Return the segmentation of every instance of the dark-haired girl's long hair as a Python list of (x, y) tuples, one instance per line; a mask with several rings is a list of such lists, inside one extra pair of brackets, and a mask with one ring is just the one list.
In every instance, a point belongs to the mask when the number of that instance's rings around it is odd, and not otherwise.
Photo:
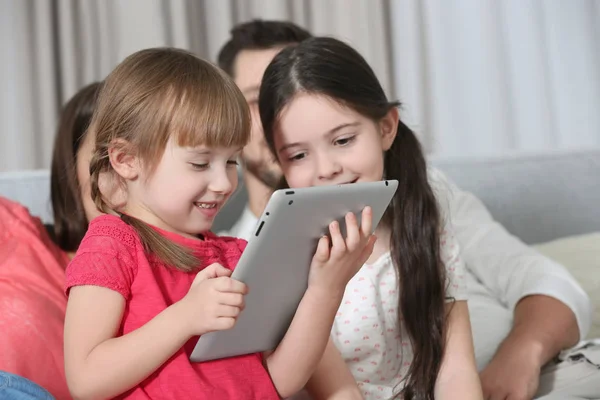
[[(419, 141), (409, 127), (400, 121), (394, 142), (384, 157), (385, 179), (395, 179), (399, 181), (398, 190), (382, 221), (391, 231), (390, 247), (399, 282), (399, 322), (404, 325), (413, 348), (414, 358), (404, 382), (404, 387), (397, 395), (403, 395), (406, 400), (419, 399), (434, 399), (434, 389), (444, 352), (446, 335), (445, 286), (445, 271), (440, 254), (440, 216), (436, 199), (428, 181), (426, 163)], [(259, 100), (260, 115), (267, 142), (275, 156), (274, 139), (275, 126), (282, 110), (298, 92), (324, 95), (378, 122), (400, 103), (389, 102), (384, 91), (370, 66), (359, 53), (341, 41), (332, 38), (316, 37), (288, 47), (278, 54), (266, 70), (261, 85)]]

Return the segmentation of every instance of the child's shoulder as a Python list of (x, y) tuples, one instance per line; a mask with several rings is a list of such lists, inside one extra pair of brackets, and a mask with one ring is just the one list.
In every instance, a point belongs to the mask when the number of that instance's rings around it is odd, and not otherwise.
[(104, 238), (105, 241), (109, 241), (113, 240), (135, 249), (141, 242), (134, 228), (125, 222), (120, 218), (114, 215), (104, 214), (93, 219), (89, 224), (88, 229), (82, 243), (88, 241), (93, 238)]
[(122, 294), (124, 298), (128, 299), (130, 295), (130, 289), (133, 281), (137, 275), (139, 259), (139, 254), (137, 250), (142, 248), (141, 241), (133, 228), (116, 216), (110, 215), (102, 215), (92, 220), (75, 256), (66, 268), (65, 289), (67, 295), (71, 287), (81, 285), (92, 285), (105, 287)]

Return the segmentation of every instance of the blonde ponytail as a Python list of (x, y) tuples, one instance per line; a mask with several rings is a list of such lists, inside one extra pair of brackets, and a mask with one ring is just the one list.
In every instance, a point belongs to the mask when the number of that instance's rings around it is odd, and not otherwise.
[[(137, 233), (147, 253), (154, 253), (162, 261), (168, 265), (185, 272), (190, 272), (196, 269), (200, 264), (200, 260), (192, 254), (190, 250), (167, 239), (147, 224), (140, 220), (125, 214), (119, 214), (124, 222), (133, 227)], [(110, 163), (107, 150), (100, 148), (95, 151), (90, 162), (90, 176), (91, 196), (98, 210), (104, 213), (119, 213), (111, 208), (100, 191), (99, 182), (100, 173), (110, 170)]]
[[(107, 148), (100, 148), (96, 147), (91, 159), (89, 168), (90, 176), (90, 186), (92, 199), (98, 210), (104, 213), (108, 213), (112, 210), (105, 201), (99, 187), (99, 181), (100, 173), (104, 171), (108, 171), (110, 164)], [(97, 142), (95, 146), (99, 146)]]
[(149, 225), (142, 221), (129, 215), (121, 214), (121, 219), (135, 229), (141, 240), (147, 252), (156, 254), (160, 260), (166, 264), (185, 272), (191, 272), (198, 268), (200, 264), (200, 260), (188, 249), (173, 242), (163, 236), (155, 230)]

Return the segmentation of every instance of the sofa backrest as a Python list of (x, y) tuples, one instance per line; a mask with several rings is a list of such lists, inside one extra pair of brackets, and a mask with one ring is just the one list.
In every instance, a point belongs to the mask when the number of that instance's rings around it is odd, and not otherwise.
[(539, 154), (528, 154), (480, 159), (431, 159), (432, 164), (441, 169), (462, 189), (476, 194), (488, 208), (493, 216), (511, 232), (528, 244), (545, 242), (553, 239), (592, 232), (600, 232), (600, 149), (593, 150), (567, 151)]

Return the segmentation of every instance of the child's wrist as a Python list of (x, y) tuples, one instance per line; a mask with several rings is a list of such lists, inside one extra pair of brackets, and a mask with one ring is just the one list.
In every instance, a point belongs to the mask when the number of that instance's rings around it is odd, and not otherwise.
[(304, 296), (319, 302), (323, 304), (330, 304), (334, 305), (338, 307), (342, 300), (344, 293), (344, 289), (339, 289), (328, 287), (324, 287), (320, 285), (309, 285), (306, 291)]
[(189, 320), (190, 313), (186, 312), (186, 305), (183, 299), (175, 303), (165, 309), (165, 312), (169, 313), (169, 316), (172, 322), (172, 331), (176, 334), (186, 338), (187, 339), (194, 336), (192, 326), (192, 321)]

